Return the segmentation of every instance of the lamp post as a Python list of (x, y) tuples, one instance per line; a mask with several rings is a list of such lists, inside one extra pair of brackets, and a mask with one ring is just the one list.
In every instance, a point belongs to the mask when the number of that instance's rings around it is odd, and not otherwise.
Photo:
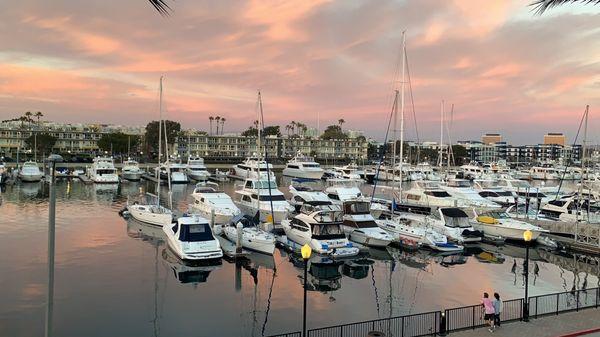
[(56, 197), (55, 182), (56, 184), (56, 173), (55, 175), (56, 163), (63, 162), (63, 158), (59, 155), (55, 154), (51, 154), (46, 160), (50, 167), (50, 176), (51, 174), (49, 190), (49, 216), (48, 239), (48, 283), (46, 309), (45, 336), (46, 337), (52, 336), (53, 305), (54, 285), (54, 267), (55, 245), (55, 219)]
[(529, 249), (530, 243), (532, 239), (532, 233), (530, 230), (526, 230), (523, 234), (526, 250), (525, 262), (524, 266), (525, 280), (525, 296), (523, 304), (523, 321), (528, 322), (529, 320), (529, 300), (528, 291), (529, 259)]
[(303, 331), (302, 337), (306, 337), (307, 335), (306, 329), (307, 303), (307, 265), (311, 255), (312, 251), (311, 247), (307, 243), (301, 249), (301, 253), (304, 263), (304, 273), (303, 296), (303, 326), (302, 333)]

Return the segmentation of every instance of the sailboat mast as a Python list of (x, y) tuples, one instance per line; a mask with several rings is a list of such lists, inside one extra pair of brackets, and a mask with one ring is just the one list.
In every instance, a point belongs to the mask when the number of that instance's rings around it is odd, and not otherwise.
[[(586, 175), (585, 163), (586, 151), (587, 135), (588, 121), (589, 105), (586, 105), (584, 124), (584, 132), (582, 145), (581, 164), (581, 174), (579, 191), (578, 202), (578, 209), (584, 204), (582, 202), (584, 182), (584, 178)], [(579, 210), (581, 211), (577, 214), (582, 213), (583, 210)], [(588, 201), (588, 205), (589, 203), (591, 201)], [(588, 215), (589, 217), (589, 212)]]
[(257, 155), (260, 159), (261, 149), (261, 133), (262, 135), (261, 128), (261, 120), (260, 113), (262, 109), (262, 105), (261, 94), (260, 90), (258, 90), (258, 102), (259, 108), (257, 111), (257, 123), (258, 121), (257, 130), (257, 150), (258, 150)]
[(404, 101), (405, 83), (406, 54), (405, 33), (403, 30), (402, 35), (403, 40), (402, 42), (403, 46), (402, 59), (402, 72), (401, 95), (401, 104), (400, 127), (400, 168), (399, 172), (400, 188), (400, 200), (401, 198), (401, 190), (402, 190), (401, 186), (403, 179), (403, 165), (404, 131), (404, 109), (405, 103)]
[(440, 110), (440, 144), (438, 157), (438, 166), (442, 168), (443, 162), (443, 133), (444, 113), (444, 100), (441, 101)]
[(161, 75), (160, 79), (159, 90), (159, 116), (158, 127), (159, 129), (158, 150), (157, 169), (155, 170), (156, 174), (157, 184), (156, 190), (157, 198), (157, 206), (160, 206), (160, 187), (161, 183), (160, 172), (160, 165), (162, 150), (162, 93), (163, 88), (162, 85), (163, 78)]

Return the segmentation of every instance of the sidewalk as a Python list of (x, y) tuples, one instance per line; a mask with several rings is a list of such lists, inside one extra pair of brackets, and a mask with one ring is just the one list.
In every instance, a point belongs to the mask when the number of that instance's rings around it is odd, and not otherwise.
[[(600, 309), (591, 308), (574, 312), (546, 316), (536, 319), (532, 318), (528, 323), (518, 321), (510, 323), (503, 324), (501, 328), (497, 328), (493, 333), (489, 332), (486, 328), (478, 328), (474, 330), (467, 330), (449, 333), (449, 337), (475, 337), (484, 336), (507, 337), (517, 336), (538, 337), (555, 337), (584, 330), (595, 328), (600, 328)], [(600, 333), (596, 332), (591, 334), (584, 335), (584, 337), (600, 337)]]

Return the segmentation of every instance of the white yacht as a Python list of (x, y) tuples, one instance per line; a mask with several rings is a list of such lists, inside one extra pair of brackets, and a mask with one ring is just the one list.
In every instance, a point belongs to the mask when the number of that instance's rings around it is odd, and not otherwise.
[(196, 215), (179, 217), (175, 223), (163, 225), (163, 230), (166, 234), (168, 245), (173, 252), (182, 260), (205, 260), (220, 259), (223, 255), (219, 241), (214, 237), (210, 226), (208, 220)]
[(201, 157), (196, 157), (190, 156), (187, 161), (186, 170), (187, 176), (191, 179), (198, 181), (205, 181), (210, 178), (210, 174), (204, 164), (204, 159)]
[(500, 205), (505, 207), (510, 206), (515, 204), (515, 198), (517, 194), (510, 191), (504, 189), (498, 185), (498, 181), (496, 180), (477, 179), (473, 181), (474, 187), (480, 196)]
[(289, 187), (289, 191), (291, 195), (289, 202), (295, 210), (295, 212), (299, 212), (303, 204), (307, 202), (311, 202), (314, 206), (317, 203), (324, 205), (329, 205), (333, 203), (328, 196), (322, 191), (305, 185), (297, 185), (292, 183)]
[(344, 202), (349, 201), (367, 201), (371, 204), (370, 209), (372, 216), (377, 220), (388, 208), (381, 203), (371, 202), (370, 198), (364, 196), (359, 188), (354, 186), (348, 185), (344, 185), (336, 184), (326, 188), (325, 192), (331, 201), (335, 204), (342, 206)]
[(430, 227), (442, 234), (443, 234), (450, 240), (460, 244), (478, 242), (482, 239), (483, 233), (474, 229), (467, 214), (459, 208), (448, 207), (446, 208), (440, 208), (435, 212), (428, 216), (424, 217), (424, 221), (420, 222), (420, 226)]
[(256, 156), (246, 158), (242, 163), (237, 164), (232, 167), (232, 174), (235, 178), (244, 180), (245, 179), (257, 179), (261, 178), (266, 177), (268, 171), (271, 180), (275, 180), (275, 176), (273, 172), (273, 168), (272, 164), (268, 163), (264, 160)]
[(294, 158), (287, 162), (285, 169), (283, 171), (283, 175), (298, 178), (317, 180), (322, 178), (324, 171), (321, 167), (319, 163), (315, 162), (314, 158), (310, 157), (304, 155), (299, 151)]
[(124, 161), (121, 173), (122, 178), (131, 181), (138, 181), (140, 180), (143, 173), (143, 172), (140, 168), (138, 162), (129, 158), (127, 159), (129, 160)]
[(163, 183), (167, 183), (170, 175), (170, 184), (187, 184), (189, 181), (188, 177), (186, 173), (186, 165), (182, 164), (180, 160), (176, 158), (172, 158), (167, 162), (162, 164), (158, 167), (154, 169), (160, 174), (160, 178)]
[(475, 214), (475, 218), (472, 226), (477, 230), (482, 231), (485, 235), (495, 237), (499, 236), (507, 239), (516, 240), (523, 240), (523, 235), (525, 231), (530, 230), (532, 233), (532, 240), (536, 240), (540, 234), (548, 231), (540, 227), (512, 218), (508, 214), (503, 211), (487, 211), (480, 214)]
[(411, 203), (423, 206), (434, 207), (448, 207), (457, 206), (459, 207), (468, 205), (462, 200), (454, 197), (444, 190), (439, 182), (429, 181), (416, 181), (412, 188), (402, 192), (403, 199)]
[(543, 165), (545, 166), (535, 166), (530, 168), (530, 173), (531, 179), (538, 180), (555, 180), (560, 179), (560, 174), (554, 167), (547, 165)]
[(274, 255), (276, 238), (273, 235), (261, 229), (250, 219), (239, 214), (223, 227), (223, 233), (228, 240), (236, 244), (238, 237), (238, 230), (242, 231), (241, 243), (242, 247), (250, 250), (269, 255)]
[(222, 191), (218, 191), (218, 185), (214, 183), (198, 183), (195, 188), (192, 194), (193, 202), (189, 207), (191, 213), (198, 214), (210, 221), (214, 212), (215, 224), (227, 224), (235, 216), (241, 214), (240, 210), (234, 203), (229, 195)]
[(116, 167), (115, 169), (113, 158), (109, 157), (95, 157), (92, 164), (88, 169), (87, 172), (88, 177), (95, 183), (110, 183), (114, 184), (119, 182)]
[(389, 219), (379, 220), (377, 222), (378, 226), (388, 232), (393, 236), (395, 241), (401, 243), (412, 242), (431, 249), (442, 252), (456, 252), (464, 250), (463, 246), (448, 242), (447, 237), (430, 227), (420, 225), (425, 220), (422, 215), (406, 213), (400, 213), (402, 214), (393, 216)]
[(480, 179), (484, 178), (485, 175), (486, 177), (486, 172), (484, 168), (477, 163), (470, 163), (466, 165), (462, 165), (460, 168), (460, 172), (462, 172), (462, 176), (467, 179)]
[(366, 246), (375, 247), (385, 247), (391, 243), (393, 239), (393, 237), (379, 227), (370, 212), (370, 201), (351, 200), (343, 202), (343, 209), (344, 213), (343, 218), (343, 224), (342, 228), (350, 240)]
[(456, 198), (461, 200), (469, 206), (471, 207), (484, 208), (500, 208), (500, 205), (481, 196), (476, 190), (471, 187), (471, 183), (469, 180), (461, 179), (449, 179), (446, 185), (441, 187), (452, 196)]
[(422, 174), (423, 180), (432, 181), (440, 181), (441, 177), (435, 172), (429, 163), (425, 162), (421, 163), (418, 163), (416, 166), (417, 170)]
[(576, 195), (568, 195), (557, 199), (551, 200), (546, 203), (542, 204), (539, 210), (539, 215), (548, 219), (567, 222), (586, 221), (593, 223), (600, 223), (600, 206), (595, 201), (587, 199), (581, 199)]
[(33, 161), (28, 161), (23, 163), (18, 173), (18, 176), (21, 181), (28, 182), (38, 182), (42, 179), (43, 175), (42, 171), (39, 168), (37, 163)]
[(290, 219), (286, 219), (282, 221), (282, 226), (285, 232), (287, 239), (292, 241), (301, 246), (307, 243), (317, 254), (327, 255), (334, 258), (355, 256), (359, 253), (359, 249), (353, 246), (346, 237), (342, 228), (342, 213), (338, 205), (332, 205), (314, 206), (306, 204), (301, 208), (301, 213)]
[(149, 193), (145, 194), (145, 200), (141, 201), (128, 202), (127, 206), (127, 210), (133, 218), (141, 222), (157, 226), (163, 226), (172, 223), (173, 219), (173, 214), (171, 210), (161, 205), (157, 196)]
[(293, 209), (286, 199), (284, 195), (277, 187), (275, 180), (267, 180), (265, 175), (262, 179), (246, 179), (243, 186), (237, 186), (235, 193), (234, 202), (242, 212), (244, 214), (253, 217), (258, 213), (260, 214), (260, 222), (271, 222), (272, 219), (274, 225), (279, 223), (286, 218), (288, 213), (293, 212)]

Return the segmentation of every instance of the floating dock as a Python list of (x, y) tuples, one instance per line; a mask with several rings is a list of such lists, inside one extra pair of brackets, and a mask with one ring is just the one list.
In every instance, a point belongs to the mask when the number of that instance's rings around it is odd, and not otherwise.
[(221, 245), (221, 248), (225, 256), (232, 259), (246, 258), (250, 253), (249, 251), (242, 249), (241, 252), (237, 252), (237, 248), (236, 245), (223, 237), (219, 235), (215, 235), (215, 236), (219, 241)]

